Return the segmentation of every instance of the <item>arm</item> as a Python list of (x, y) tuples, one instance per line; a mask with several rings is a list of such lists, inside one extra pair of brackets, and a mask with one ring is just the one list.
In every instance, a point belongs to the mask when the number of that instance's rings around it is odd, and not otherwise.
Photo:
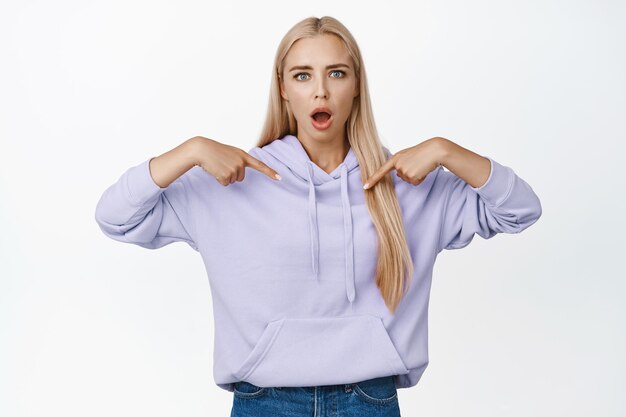
[(194, 230), (189, 199), (192, 177), (187, 173), (195, 164), (192, 138), (173, 149), (157, 157), (152, 157), (138, 165), (131, 167), (113, 184), (105, 190), (96, 206), (95, 219), (104, 234), (113, 239), (151, 249), (155, 249), (176, 241), (184, 241), (197, 251), (198, 249), (193, 236)]
[(476, 233), (487, 240), (498, 233), (519, 233), (537, 221), (542, 213), (541, 203), (531, 187), (510, 168), (500, 164), (489, 157), (483, 157), (460, 146), (444, 138), (442, 142), (440, 163), (451, 172), (441, 170), (439, 182), (440, 191), (444, 197), (442, 222), (438, 246), (438, 251), (445, 249), (458, 249), (468, 245)]
[(472, 187), (478, 188), (486, 183), (490, 173), (491, 164), (489, 159), (460, 146), (454, 142), (440, 137), (441, 147), (441, 151), (440, 164), (444, 166), (450, 171), (463, 180)]

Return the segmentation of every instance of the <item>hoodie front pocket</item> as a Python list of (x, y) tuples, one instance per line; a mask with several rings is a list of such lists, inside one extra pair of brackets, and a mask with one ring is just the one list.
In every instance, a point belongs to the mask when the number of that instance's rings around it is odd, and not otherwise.
[(244, 380), (262, 386), (304, 386), (327, 385), (355, 382), (387, 375), (405, 374), (409, 372), (392, 342), (380, 317), (368, 314), (342, 317), (308, 318), (285, 318), (269, 322), (253, 349), (234, 374), (238, 380)]

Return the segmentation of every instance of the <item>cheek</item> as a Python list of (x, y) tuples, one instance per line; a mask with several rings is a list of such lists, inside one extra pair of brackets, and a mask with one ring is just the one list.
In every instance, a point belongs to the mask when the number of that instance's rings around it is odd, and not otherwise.
[(354, 91), (355, 91), (356, 86), (352, 83), (347, 83), (344, 85), (342, 85), (341, 91), (342, 97), (345, 97), (347, 101), (348, 100), (352, 100)]
[(340, 109), (342, 113), (347, 117), (351, 113), (353, 106), (354, 102), (353, 91), (351, 88), (347, 88), (340, 94)]
[(352, 101), (355, 88), (353, 84), (351, 83), (346, 83), (339, 86), (338, 87), (335, 92), (336, 96), (340, 98), (342, 102), (351, 101)]
[(304, 100), (303, 99), (303, 94), (295, 89), (286, 89), (285, 91), (286, 97), (288, 101), (287, 105), (296, 116), (302, 112)]
[(308, 111), (309, 111), (305, 101), (298, 97), (296, 97), (292, 96), (290, 100), (290, 104), (292, 112), (293, 112), (296, 117), (301, 118), (307, 116), (308, 116)]
[(308, 92), (305, 87), (300, 86), (296, 86), (290, 85), (284, 90), (289, 98), (289, 100), (292, 104), (292, 106), (296, 106), (303, 102), (305, 96), (307, 96)]

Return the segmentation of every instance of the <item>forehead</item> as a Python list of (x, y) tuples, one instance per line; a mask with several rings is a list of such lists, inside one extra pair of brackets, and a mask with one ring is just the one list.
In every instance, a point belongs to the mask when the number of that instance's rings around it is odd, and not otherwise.
[(351, 63), (350, 56), (342, 40), (335, 35), (318, 35), (314, 37), (302, 38), (295, 42), (286, 56), (285, 61), (287, 65), (303, 65), (308, 64), (313, 66), (320, 65), (333, 64), (339, 62)]

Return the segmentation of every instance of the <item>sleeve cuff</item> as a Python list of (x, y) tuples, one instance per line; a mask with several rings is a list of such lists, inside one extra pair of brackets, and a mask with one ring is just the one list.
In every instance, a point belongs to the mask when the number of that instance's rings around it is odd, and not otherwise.
[(501, 165), (490, 157), (486, 156), (490, 162), (490, 173), (485, 183), (479, 187), (469, 187), (473, 190), (492, 206), (497, 207), (505, 201), (509, 195), (513, 186), (514, 174), (511, 168)]
[(162, 188), (157, 184), (155, 182), (150, 173), (149, 163), (155, 157), (151, 157), (138, 165), (129, 168), (125, 174), (126, 180), (126, 187), (129, 199), (132, 203), (139, 206), (145, 204), (146, 202), (162, 193), (166, 188)]

